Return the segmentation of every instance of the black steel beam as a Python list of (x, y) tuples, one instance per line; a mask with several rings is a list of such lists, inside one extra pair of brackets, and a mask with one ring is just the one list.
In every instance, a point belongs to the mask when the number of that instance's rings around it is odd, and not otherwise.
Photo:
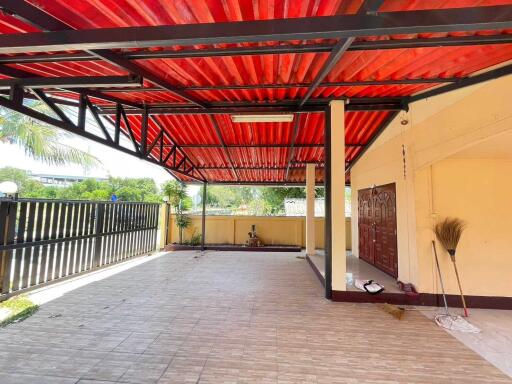
[(206, 231), (205, 233), (206, 225), (206, 218), (205, 220), (206, 213), (206, 209), (207, 189), (207, 183), (205, 182), (203, 186), (202, 201), (202, 221), (201, 242), (201, 251), (205, 251), (205, 239)]
[[(51, 15), (40, 10), (36, 7), (24, 1), (14, 0), (0, 0), (0, 8), (16, 17), (37, 27), (38, 28), (49, 32), (43, 33), (35, 33), (35, 35), (43, 35), (45, 36), (54, 34), (59, 35), (70, 33), (79, 33), (81, 31), (71, 30), (69, 26)], [(179, 88), (171, 84), (157, 75), (122, 57), (115, 53), (105, 49), (93, 50), (89, 48), (83, 48), (88, 53), (98, 58), (109, 62), (138, 76), (141, 76), (159, 86), (203, 108), (207, 105), (194, 97), (188, 95)], [(71, 50), (77, 50), (81, 48), (76, 47)]]
[[(289, 187), (287, 186), (294, 187), (304, 187), (306, 184), (306, 182), (297, 182), (275, 181), (269, 181), (259, 180), (257, 181), (208, 181), (208, 185), (216, 185), (239, 186), (272, 186)], [(315, 186), (323, 186), (322, 182), (316, 182)], [(202, 182), (193, 182), (190, 184), (197, 184), (202, 185)]]
[(222, 133), (218, 124), (215, 118), (215, 117), (210, 115), (210, 120), (215, 131), (218, 139), (223, 148), (233, 173), (237, 179), (237, 180), (241, 179), (235, 167), (230, 153), (223, 138)]
[[(292, 165), (290, 168), (281, 166), (270, 166), (272, 165), (264, 166), (237, 166), (236, 168), (239, 170), (263, 170), (272, 171), (295, 170), (302, 170), (306, 168), (306, 165), (301, 163), (295, 164), (292, 163)], [(220, 166), (200, 166), (196, 169), (205, 170), (230, 170), (232, 167)], [(323, 169), (323, 166), (318, 166), (317, 169)]]
[(374, 50), (405, 49), (436, 47), (469, 46), (476, 45), (503, 44), (508, 44), (512, 43), (512, 34), (497, 34), (495, 35), (454, 36), (433, 38), (390, 39), (369, 41), (355, 41), (349, 49), (349, 51)]
[(175, 165), (176, 150), (179, 150), (183, 156), (188, 158), (189, 163), (197, 170), (203, 180), (206, 181), (206, 178), (202, 172), (198, 168), (196, 163), (191, 160), (189, 155), (183, 150), (181, 145), (176, 144), (176, 140), (170, 134), (160, 122), (159, 120), (150, 115), (149, 116), (152, 121), (160, 128), (160, 132), (162, 132), (162, 137), (160, 145), (161, 153), (166, 146), (164, 142), (164, 138), (167, 137), (167, 139), (173, 143), (173, 149), (169, 153), (164, 163), (165, 164), (168, 160), (171, 155), (175, 158), (173, 164)]
[[(111, 138), (110, 134), (104, 124), (104, 123), (98, 113), (98, 108), (93, 105), (87, 96), (84, 96), (87, 104), (87, 106), (92, 114), (95, 121), (102, 131), (105, 137), (108, 142), (113, 142), (112, 138)], [(118, 141), (117, 144), (119, 143)]]
[(287, 164), (285, 176), (285, 180), (288, 180), (290, 168), (295, 154), (295, 144), (300, 124), (300, 115), (295, 115), (295, 120), (293, 128), (291, 143), (290, 149), (289, 150)]
[[(226, 144), (226, 148), (291, 148), (291, 144)], [(180, 144), (181, 149), (182, 148), (223, 148), (223, 146), (219, 144)], [(300, 144), (295, 143), (294, 148), (323, 148), (325, 144), (313, 144), (309, 143), (305, 144), (304, 143)], [(345, 144), (345, 146), (350, 147), (361, 147), (365, 144)]]
[(373, 135), (370, 140), (356, 156), (346, 167), (345, 174), (349, 173), (352, 168), (366, 152), (371, 146), (379, 137), (382, 133), (389, 125), (399, 113), (399, 111), (394, 111), (396, 112), (391, 113), (388, 117), (381, 125), (378, 129)]
[(79, 96), (78, 119), (77, 127), (81, 130), (85, 130), (86, 117), (87, 109), (87, 96), (82, 94)]
[[(264, 105), (255, 107), (241, 106), (234, 103), (233, 107), (209, 107), (208, 109), (194, 108), (184, 106), (182, 107), (155, 107), (150, 104), (149, 106), (151, 115), (195, 115), (202, 114), (207, 115), (245, 113), (276, 113), (280, 112), (285, 113), (300, 113), (323, 112), (323, 106), (321, 105), (308, 106), (300, 110), (297, 110), (296, 106), (280, 106)], [(137, 108), (137, 109), (132, 108), (130, 109), (126, 109), (126, 113), (130, 115), (139, 115), (142, 113), (142, 109)], [(114, 113), (114, 108), (105, 106), (99, 114), (110, 115)], [(372, 105), (368, 105), (368, 109), (370, 109)]]
[(325, 164), (324, 175), (324, 199), (325, 209), (324, 232), (324, 243), (325, 287), (325, 298), (330, 300), (332, 297), (332, 205), (331, 186), (332, 182), (331, 165), (331, 112), (330, 107), (327, 107), (325, 111), (324, 150), (324, 160)]
[[(137, 152), (116, 144), (104, 138), (95, 135), (95, 134), (79, 128), (75, 125), (64, 121), (59, 120), (27, 107), (21, 104), (17, 104), (12, 101), (2, 97), (0, 97), (0, 106), (7, 108), (45, 123), (78, 135), (85, 138), (107, 146), (136, 157), (141, 158), (139, 153)], [(192, 179), (199, 181), (204, 181), (192, 175), (186, 175), (181, 171), (177, 169), (173, 169), (170, 167), (165, 167), (170, 171), (182, 174)], [(142, 159), (144, 160), (158, 165), (162, 165), (158, 161), (151, 157), (146, 157)]]
[[(182, 114), (210, 114), (257, 113), (270, 113), (274, 112), (293, 113), (324, 112), (326, 106), (332, 99), (324, 98), (310, 99), (300, 110), (297, 106), (297, 100), (284, 100), (273, 102), (214, 102), (210, 104), (209, 108), (204, 109), (178, 104), (148, 104), (151, 115)], [(346, 111), (353, 111), (392, 110), (401, 110), (405, 108), (403, 103), (406, 98), (378, 98), (338, 98), (346, 101)], [(127, 114), (142, 114), (142, 108), (126, 109)], [(113, 114), (113, 107), (105, 106), (101, 114)]]
[(354, 37), (349, 37), (340, 39), (331, 52), (329, 56), (318, 73), (305, 94), (298, 104), (300, 109), (309, 99), (312, 95), (314, 91), (318, 88), (320, 84), (327, 76), (338, 62), (341, 57), (348, 49), (355, 39)]
[[(0, 53), (42, 52), (74, 50), (97, 50), (117, 48), (137, 48), (182, 45), (188, 46), (206, 44), (322, 39), (422, 33), (508, 29), (512, 27), (512, 5), (394, 12), (385, 12), (374, 14), (338, 15), (334, 16), (214, 23), (135, 27), (110, 28), (86, 30), (64, 30), (58, 25), (45, 26), (47, 30), (58, 30), (58, 32), (8, 34), (0, 35)], [(43, 15), (24, 15), (15, 9), (17, 3), (26, 3), (15, 0), (3, 1), (2, 7), (36, 24), (40, 24)], [(50, 22), (57, 23), (51, 16), (42, 12)]]
[(47, 105), (61, 120), (69, 124), (73, 124), (69, 118), (56, 104), (53, 99), (48, 98), (46, 95), (42, 90), (33, 90), (34, 95), (41, 101)]
[(188, 94), (180, 87), (171, 84), (159, 76), (144, 68), (128, 60), (121, 57), (116, 53), (106, 50), (93, 50), (92, 53), (99, 58), (109, 62), (130, 72), (144, 77), (144, 79), (148, 80), (155, 84), (176, 95), (200, 107), (205, 108), (207, 104), (195, 97)]
[[(232, 107), (211, 107), (207, 109), (184, 108), (166, 107), (150, 107), (150, 113), (153, 115), (196, 115), (200, 114), (209, 115), (223, 114), (262, 113), (292, 113), (299, 114), (303, 113), (322, 112), (325, 107), (323, 104), (311, 105), (298, 110), (297, 107), (289, 106), (278, 106), (264, 105), (256, 107), (247, 107), (234, 104)], [(404, 110), (403, 104), (348, 104), (345, 109), (347, 112), (354, 111), (391, 111)], [(101, 114), (108, 115), (115, 113), (113, 107), (102, 108)], [(130, 115), (139, 115), (142, 113), (140, 109), (127, 109), (126, 113)]]
[[(125, 100), (114, 96), (108, 95), (104, 93), (99, 91), (86, 88), (71, 88), (65, 90), (72, 93), (83, 94), (87, 95), (91, 97), (106, 101), (115, 104), (120, 104), (129, 107), (142, 110), (145, 105)], [(114, 106), (111, 108), (115, 108)]]
[(118, 86), (121, 87), (140, 87), (142, 84), (142, 79), (138, 76), (91, 76), (69, 77), (36, 77), (12, 79), (0, 79), (0, 89), (7, 89), (14, 85), (35, 89), (44, 88), (76, 88), (89, 87), (94, 88)]
[(25, 93), (23, 87), (18, 85), (12, 85), (9, 89), (9, 99), (15, 103), (20, 105), (23, 101), (24, 93)]
[(484, 82), (495, 79), (512, 74), (512, 64), (510, 64), (505, 66), (498, 68), (476, 75), (465, 78), (455, 83), (436, 88), (431, 90), (420, 93), (413, 96), (408, 99), (409, 103), (435, 96), (448, 92)]
[[(78, 107), (78, 103), (74, 101), (64, 99), (48, 97), (48, 100), (52, 100), (55, 104), (60, 105), (64, 105), (74, 107)], [(38, 97), (34, 94), (30, 93), (27, 91), (25, 91), (23, 97), (26, 99), (38, 100)], [(11, 90), (0, 90), (0, 95), (10, 96), (9, 95), (11, 91)]]
[[(143, 108), (142, 104), (135, 103), (128, 101), (123, 100), (111, 95), (107, 95), (101, 92), (95, 90), (91, 90), (86, 88), (72, 88), (70, 89), (64, 89), (67, 91), (79, 94), (85, 94), (89, 96), (107, 101), (114, 103), (118, 103), (135, 108)], [(34, 78), (34, 74), (30, 72), (16, 68), (5, 65), (0, 64), (0, 73), (7, 76), (15, 78), (20, 79)]]
[[(358, 81), (345, 81), (323, 82), (318, 85), (318, 88), (335, 87), (375, 86), (397, 85), (443, 83), (449, 83), (461, 80), (461, 78), (454, 77), (442, 78), (437, 77), (435, 78), (423, 78), (401, 79), (372, 80)], [(280, 89), (307, 88), (312, 85), (309, 83), (299, 83), (277, 84), (273, 83), (269, 84), (258, 84), (224, 85), (193, 86), (182, 88), (186, 91), (213, 91), (236, 90)], [(166, 90), (158, 87), (144, 87), (142, 88), (133, 88), (129, 89), (117, 88), (105, 88), (101, 91), (110, 93), (123, 92), (162, 92)], [(46, 93), (53, 93), (58, 91), (51, 90)]]
[[(315, 77), (308, 89), (306, 93), (300, 101), (299, 104), (300, 109), (308, 100), (339, 61), (343, 55), (349, 48), (355, 40), (355, 37), (343, 37), (334, 46), (327, 59), (320, 70)], [(358, 12), (358, 15), (376, 12), (382, 4), (383, 0), (364, 0)]]
[[(79, 88), (69, 90), (79, 94), (80, 100), (84, 100), (91, 111), (98, 125), (105, 135), (104, 141), (116, 149), (125, 148), (119, 145), (121, 129), (120, 124), (121, 119), (124, 119), (128, 133), (123, 132), (132, 142), (136, 151), (140, 155), (139, 147), (134, 137), (125, 111), (122, 104), (132, 107), (144, 109), (144, 105), (128, 102), (94, 90)], [(114, 127), (114, 139), (113, 144), (111, 137), (101, 121), (100, 114), (101, 110), (95, 107), (87, 97), (88, 96), (110, 101), (116, 103), (115, 112), (115, 122), (110, 117), (106, 118), (111, 122)], [(69, 126), (74, 126), (65, 113), (58, 108), (56, 104), (56, 100), (48, 98), (44, 93), (39, 90), (33, 90), (37, 97), (48, 105), (61, 119), (65, 123)], [(18, 69), (0, 65), (0, 73), (5, 73), (9, 76), (21, 78), (31, 78), (31, 73)], [(167, 167), (166, 163), (157, 162), (169, 171), (173, 175), (178, 172)], [(188, 176), (194, 179), (204, 181), (206, 180), (200, 171), (198, 171), (202, 179), (192, 176)], [(145, 155), (144, 159), (151, 158)], [(183, 151), (183, 154), (186, 158), (187, 156)], [(80, 105), (75, 106), (80, 107)], [(85, 130), (80, 131), (85, 132)]]
[[(118, 55), (126, 60), (168, 59), (213, 57), (255, 55), (280, 54), (324, 53), (332, 51), (334, 44), (312, 43), (310, 44), (282, 45), (224, 48), (188, 49), (176, 51), (170, 50), (155, 51), (151, 50), (143, 50), (132, 52), (119, 53)], [(400, 49), (411, 48), (464, 46), (473, 45), (506, 44), (512, 43), (512, 34), (499, 34), (495, 35), (453, 36), (447, 37), (429, 38), (393, 39), (366, 41), (354, 41), (347, 51)], [(97, 56), (84, 52), (77, 53), (39, 54), (0, 55), (0, 64), (15, 64), (78, 61), (91, 61), (98, 60)]]

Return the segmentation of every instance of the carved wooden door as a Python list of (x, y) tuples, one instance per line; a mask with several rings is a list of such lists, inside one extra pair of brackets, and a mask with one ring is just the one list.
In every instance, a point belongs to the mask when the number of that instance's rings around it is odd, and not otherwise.
[(358, 192), (359, 246), (359, 257), (394, 277), (398, 277), (398, 263), (396, 229), (396, 192), (395, 183), (357, 191)]

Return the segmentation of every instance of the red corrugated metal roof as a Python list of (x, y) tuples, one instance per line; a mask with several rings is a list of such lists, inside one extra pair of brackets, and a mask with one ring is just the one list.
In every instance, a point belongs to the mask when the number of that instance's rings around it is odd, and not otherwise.
[[(148, 135), (150, 142), (156, 137), (161, 127), (167, 132), (163, 154), (164, 159), (173, 144), (183, 146), (176, 155), (178, 161), (186, 154), (209, 181), (270, 182), (304, 182), (304, 168), (298, 168), (309, 161), (323, 165), (324, 153), (322, 146), (324, 131), (324, 117), (322, 113), (304, 113), (295, 117), (300, 119), (295, 143), (297, 147), (292, 149), (294, 123), (233, 123), (229, 115), (155, 115), (150, 121)], [(363, 0), (175, 0), (26, 0), (74, 29), (81, 29), (242, 21), (353, 14), (359, 10)], [(148, 59), (132, 61), (173, 85), (183, 87), (270, 85), (274, 88), (205, 90), (186, 90), (189, 94), (204, 102), (278, 102), (284, 100), (300, 100), (328, 57), (328, 53), (289, 53), (266, 55)], [(512, 44), (492, 44), (486, 45), (354, 51), (347, 51), (323, 81), (331, 83), (340, 82), (449, 78), (461, 78), (512, 59)], [(104, 61), (93, 60), (16, 64), (7, 65), (31, 73), (35, 76), (93, 76), (126, 75), (127, 71)], [(312, 99), (340, 97), (359, 98), (408, 96), (441, 84), (432, 82), (412, 84), (320, 86), (312, 95)], [(353, 161), (378, 130), (390, 117), (391, 111), (346, 112), (346, 156), (348, 162)], [(512, 4), (512, 0), (385, 0), (379, 11), (392, 11), (488, 6)], [(186, 100), (166, 90), (105, 92), (126, 101), (151, 104), (186, 104)], [(503, 30), (372, 37), (360, 38), (356, 41), (504, 34), (510, 34), (512, 30)], [(305, 44), (311, 41), (275, 42), (163, 47), (151, 48), (156, 51), (293, 44)], [(0, 33), (38, 32), (36, 27), (0, 12)], [(129, 119), (135, 138), (140, 141), (141, 115), (130, 115)], [(212, 118), (219, 128), (222, 140), (228, 148), (222, 148)], [(113, 105), (107, 101), (91, 98), (99, 106)], [(60, 91), (56, 96), (76, 98), (75, 94)], [(286, 170), (290, 153), (293, 161), (286, 180)], [(276, 85), (286, 85), (306, 84), (299, 87), (276, 88)], [(158, 144), (151, 153), (156, 157), (161, 156)], [(254, 145), (260, 147), (242, 148), (234, 145)], [(156, 86), (144, 80), (144, 88)], [(334, 40), (314, 41), (333, 44)], [(323, 174), (320, 170), (316, 176), (320, 181)], [(138, 51), (132, 48), (115, 52)], [(232, 166), (244, 168), (233, 172)]]

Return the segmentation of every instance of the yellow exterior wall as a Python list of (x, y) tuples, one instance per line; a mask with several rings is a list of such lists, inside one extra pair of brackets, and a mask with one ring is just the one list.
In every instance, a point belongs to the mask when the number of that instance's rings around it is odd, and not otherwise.
[[(435, 292), (440, 290), (434, 270), (435, 266), (432, 262), (432, 251), (431, 242), (434, 237), (431, 229), (435, 218), (448, 216), (461, 218), (467, 223), (467, 227), (461, 238), (456, 257), (464, 291), (467, 295), (512, 296), (512, 238), (511, 234), (512, 224), (512, 205), (510, 201), (512, 194), (512, 179), (507, 175), (512, 175), (512, 161), (492, 159), (446, 159), (419, 171), (416, 176), (415, 186), (418, 191), (416, 203), (418, 255), (422, 272), (420, 275), (420, 287), (425, 291)], [(446, 282), (445, 287), (450, 293), (457, 294), (458, 289), (452, 264), (449, 257), (438, 244), (441, 266)]]
[[(428, 169), (439, 166), (440, 175), (444, 178), (452, 171), (444, 170), (438, 163), (464, 149), (469, 148), (497, 135), (512, 131), (512, 109), (509, 104), (512, 97), (512, 75), (411, 104), (409, 112), (400, 114), (351, 170), (352, 202), (352, 239), (354, 255), (358, 255), (357, 191), (375, 185), (396, 183), (397, 201), (397, 221), (398, 271), (400, 280), (414, 283), (421, 292), (438, 293), (438, 288), (434, 278), (433, 261), (429, 239), (425, 231), (429, 232), (432, 221), (432, 208), (429, 202), (431, 192), (428, 179)], [(467, 262), (462, 280), (468, 294), (512, 296), (512, 282), (506, 288), (503, 281), (496, 281), (495, 276), (501, 276), (500, 268), (507, 265), (509, 277), (512, 272), (509, 250), (512, 240), (506, 245), (498, 233), (492, 235), (488, 232), (473, 233), (472, 247), (473, 257), (466, 248), (467, 260), (477, 260), (483, 249), (473, 245), (487, 238), (493, 242), (493, 252), (499, 260), (495, 259), (484, 268), (477, 262)], [(490, 186), (484, 190), (478, 184), (485, 174), (472, 173), (471, 168), (464, 168), (466, 183), (450, 184), (457, 192), (453, 193), (436, 184), (432, 185), (435, 195), (442, 202), (436, 213), (441, 217), (456, 213), (460, 217), (483, 223), (488, 220), (483, 211), (477, 209), (472, 192), (466, 194), (466, 188), (473, 187), (481, 192), (480, 199), (499, 200), (501, 188), (506, 190), (510, 171), (506, 171), (506, 167), (494, 163), (502, 175), (497, 179), (503, 184)], [(455, 282), (452, 274), (448, 274), (447, 284), (452, 294)], [(449, 208), (455, 205), (460, 207), (459, 211), (454, 212)], [(402, 125), (401, 120), (407, 120), (408, 124)], [(463, 262), (461, 249), (461, 269)], [(453, 174), (454, 181), (459, 179)], [(510, 203), (502, 201), (502, 205)]]
[[(262, 217), (256, 216), (206, 216), (206, 244), (245, 244), (252, 224), (256, 224), (256, 230), (258, 235), (266, 245), (292, 245), (305, 247), (305, 217), (291, 217), (269, 216)], [(324, 245), (324, 218), (315, 218), (315, 236), (317, 249), (323, 249)], [(193, 233), (201, 233), (201, 216), (190, 216), (192, 221), (191, 226), (183, 231), (183, 240), (189, 240)], [(171, 243), (175, 242), (179, 242), (179, 231), (175, 224), (175, 218), (172, 214), (168, 237)], [(347, 249), (351, 248), (350, 218), (346, 218), (347, 232), (346, 239)]]

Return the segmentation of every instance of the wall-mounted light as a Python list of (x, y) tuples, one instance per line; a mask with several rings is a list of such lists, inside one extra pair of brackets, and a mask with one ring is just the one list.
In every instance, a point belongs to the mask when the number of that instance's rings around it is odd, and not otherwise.
[(231, 119), (233, 123), (257, 123), (262, 122), (260, 123), (271, 122), (293, 122), (294, 114), (262, 114), (254, 115), (244, 114), (242, 115), (231, 115)]

